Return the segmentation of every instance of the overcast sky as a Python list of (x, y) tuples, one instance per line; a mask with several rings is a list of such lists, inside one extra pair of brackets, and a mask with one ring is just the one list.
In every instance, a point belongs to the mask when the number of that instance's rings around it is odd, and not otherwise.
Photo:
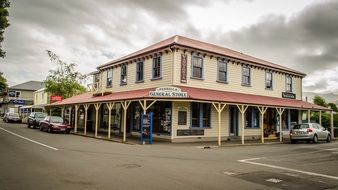
[(44, 80), (52, 66), (46, 53), (47, 49), (57, 53), (64, 61), (77, 63), (79, 72), (86, 73), (94, 71), (97, 66), (177, 34), (223, 46), (294, 69), (307, 73), (307, 77), (303, 81), (304, 91), (320, 92), (325, 93), (331, 92), (338, 93), (338, 1), (320, 0), (231, 0), (167, 0), (96, 0), (12, 0), (10, 10), (10, 27), (6, 29), (3, 47), (7, 52), (6, 58), (0, 60), (0, 71), (4, 73), (10, 85), (15, 85), (30, 80)]

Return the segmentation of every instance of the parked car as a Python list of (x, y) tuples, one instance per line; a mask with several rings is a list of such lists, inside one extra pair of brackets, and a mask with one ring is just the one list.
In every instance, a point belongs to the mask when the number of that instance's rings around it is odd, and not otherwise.
[(70, 133), (71, 129), (71, 126), (67, 123), (63, 121), (65, 120), (61, 117), (57, 116), (46, 116), (44, 120), (40, 122), (40, 131), (46, 131), (50, 133), (55, 132), (57, 132)]
[(16, 122), (21, 123), (21, 119), (19, 115), (17, 114), (19, 113), (6, 113), (3, 118), (3, 121), (7, 123), (12, 122)]
[(44, 118), (48, 115), (46, 113), (40, 112), (33, 112), (28, 116), (27, 121), (27, 126), (29, 129), (32, 125), (33, 127), (34, 128), (39, 127), (41, 121), (45, 119)]
[(297, 124), (293, 126), (292, 130), (290, 130), (290, 137), (291, 143), (295, 143), (302, 140), (310, 142), (311, 141), (314, 143), (318, 143), (319, 140), (324, 140), (322, 141), (330, 142), (331, 140), (331, 136), (330, 132), (320, 125), (321, 124), (315, 123), (304, 123), (302, 124)]

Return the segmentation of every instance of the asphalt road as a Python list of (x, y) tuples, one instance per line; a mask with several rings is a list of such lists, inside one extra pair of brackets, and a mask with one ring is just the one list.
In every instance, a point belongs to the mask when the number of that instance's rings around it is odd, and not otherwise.
[(338, 189), (338, 142), (313, 144), (306, 143), (224, 147), (220, 148), (202, 149), (195, 144), (165, 144), (156, 142), (152, 145), (133, 145), (111, 142), (69, 134), (50, 134), (34, 129), (28, 129), (24, 124), (6, 124), (0, 121), (0, 190), (5, 189), (49, 189), (171, 189), (284, 189)]

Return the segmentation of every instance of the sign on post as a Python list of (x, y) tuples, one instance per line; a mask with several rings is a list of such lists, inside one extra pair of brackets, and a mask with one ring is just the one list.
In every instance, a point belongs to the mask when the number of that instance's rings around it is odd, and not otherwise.
[(140, 138), (141, 144), (145, 144), (145, 143), (147, 140), (149, 144), (152, 144), (152, 132), (153, 122), (152, 118), (153, 114), (151, 111), (149, 114), (142, 114), (141, 117), (141, 125), (140, 134), (141, 132)]

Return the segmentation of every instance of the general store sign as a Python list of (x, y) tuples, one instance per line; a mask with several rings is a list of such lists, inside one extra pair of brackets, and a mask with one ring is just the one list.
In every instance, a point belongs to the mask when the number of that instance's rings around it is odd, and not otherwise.
[(55, 102), (62, 101), (62, 97), (61, 96), (53, 95), (50, 97), (50, 101), (51, 103)]
[(188, 97), (188, 93), (186, 92), (182, 92), (180, 88), (174, 87), (158, 87), (160, 88), (156, 88), (155, 91), (149, 91), (149, 97), (167, 97), (172, 98), (170, 97), (177, 98), (186, 98)]

